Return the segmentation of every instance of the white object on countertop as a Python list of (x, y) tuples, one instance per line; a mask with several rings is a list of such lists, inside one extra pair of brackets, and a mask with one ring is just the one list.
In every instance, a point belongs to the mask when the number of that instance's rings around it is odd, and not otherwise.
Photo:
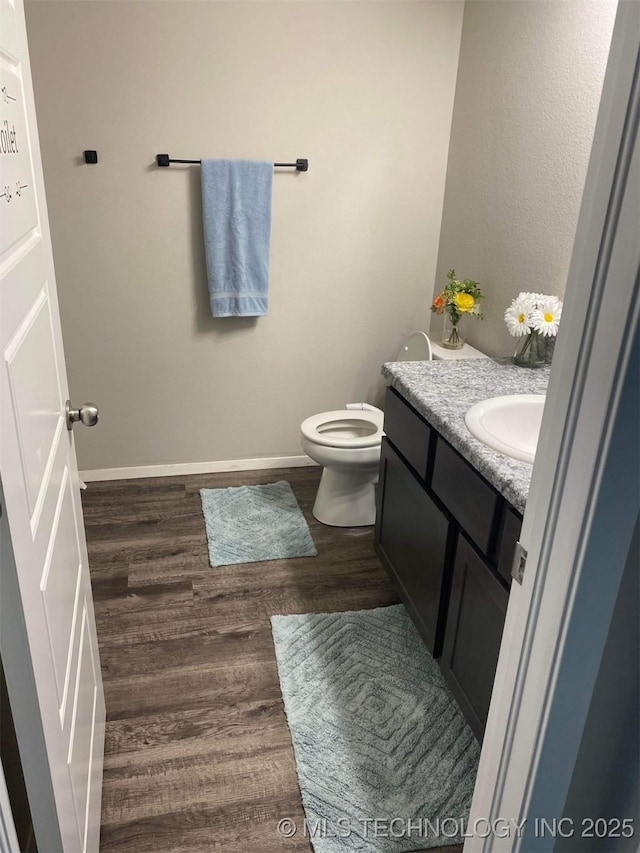
[(459, 349), (452, 349), (446, 348), (439, 343), (432, 341), (431, 347), (434, 360), (450, 360), (473, 359), (486, 359), (490, 357), (466, 343)]

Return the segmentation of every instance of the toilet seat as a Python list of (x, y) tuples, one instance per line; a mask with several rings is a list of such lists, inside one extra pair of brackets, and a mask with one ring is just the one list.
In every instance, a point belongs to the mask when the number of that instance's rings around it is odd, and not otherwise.
[[(301, 424), (301, 447), (310, 459), (323, 468), (312, 512), (317, 521), (330, 526), (343, 527), (362, 527), (374, 525), (376, 517), (376, 487), (378, 482), (383, 431), (384, 413), (369, 403), (348, 403), (343, 409), (325, 412), (306, 418)], [(424, 332), (415, 332), (404, 345), (397, 360), (429, 361), (432, 357), (430, 341)]]
[(301, 425), (301, 433), (307, 440), (323, 446), (341, 448), (361, 448), (374, 447), (382, 443), (384, 413), (380, 411), (358, 410), (350, 410), (342, 409), (316, 414), (304, 420)]

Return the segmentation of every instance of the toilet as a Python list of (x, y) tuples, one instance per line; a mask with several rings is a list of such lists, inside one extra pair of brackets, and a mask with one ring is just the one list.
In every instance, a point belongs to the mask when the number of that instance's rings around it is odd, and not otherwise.
[[(377, 482), (383, 429), (384, 412), (368, 403), (350, 403), (343, 409), (325, 412), (306, 418), (301, 425), (301, 445), (306, 454), (324, 468), (313, 508), (313, 516), (320, 522), (330, 526), (345, 527), (369, 526), (375, 524), (375, 487)], [(425, 332), (415, 332), (405, 343), (398, 354), (396, 361), (427, 361), (432, 359), (431, 343)]]

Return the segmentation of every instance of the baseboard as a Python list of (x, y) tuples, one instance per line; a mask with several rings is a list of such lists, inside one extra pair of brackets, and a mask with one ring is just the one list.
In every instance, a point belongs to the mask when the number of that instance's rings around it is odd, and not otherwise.
[(249, 470), (259, 470), (317, 465), (307, 455), (302, 456), (289, 456), (204, 462), (182, 463), (173, 464), (86, 470), (78, 472), (80, 479), (87, 482), (156, 477), (211, 473), (218, 473)]

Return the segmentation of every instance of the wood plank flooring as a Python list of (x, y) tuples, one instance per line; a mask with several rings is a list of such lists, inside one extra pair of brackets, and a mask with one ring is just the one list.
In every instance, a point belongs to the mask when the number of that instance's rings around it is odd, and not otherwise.
[[(310, 515), (320, 473), (316, 467), (266, 471), (91, 483), (82, 496), (107, 711), (101, 850), (118, 853), (195, 853), (214, 851), (229, 853), (310, 853), (311, 845), (301, 832), (286, 840), (276, 831), (279, 819), (289, 817), (302, 827), (304, 818), (289, 731), (282, 703), (269, 619), (274, 614), (362, 609), (397, 603), (397, 597), (374, 552), (372, 528), (337, 529), (321, 525)], [(320, 556), (215, 568), (210, 568), (198, 489), (273, 482), (288, 479), (309, 524)]]

